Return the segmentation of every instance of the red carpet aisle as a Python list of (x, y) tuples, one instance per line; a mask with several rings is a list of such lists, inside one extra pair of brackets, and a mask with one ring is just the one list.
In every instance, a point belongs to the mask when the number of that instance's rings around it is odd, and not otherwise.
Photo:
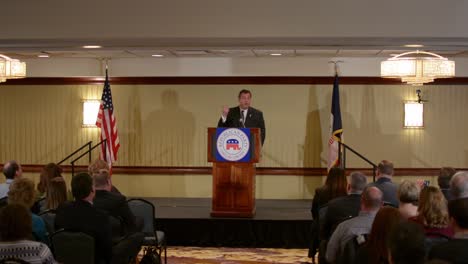
[(259, 248), (212, 248), (190, 247), (169, 247), (167, 251), (168, 255), (168, 264), (268, 264), (278, 263), (291, 264), (297, 264), (311, 262), (311, 258), (307, 258), (308, 249), (281, 249)]

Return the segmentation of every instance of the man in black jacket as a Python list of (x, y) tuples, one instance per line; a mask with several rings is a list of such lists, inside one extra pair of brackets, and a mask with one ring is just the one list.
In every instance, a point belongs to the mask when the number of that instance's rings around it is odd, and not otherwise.
[(331, 236), (336, 227), (343, 221), (358, 215), (360, 210), (360, 205), (361, 195), (367, 184), (367, 180), (366, 175), (360, 172), (353, 172), (350, 176), (350, 180), (347, 187), (348, 195), (339, 197), (332, 200), (328, 203), (328, 208), (324, 218), (324, 222), (320, 231), (321, 240), (322, 239), (328, 240)]
[(72, 178), (71, 187), (75, 201), (62, 204), (58, 207), (55, 222), (56, 229), (63, 228), (67, 230), (78, 231), (83, 232), (93, 237), (95, 241), (95, 263), (110, 263), (112, 256), (112, 240), (111, 227), (108, 215), (104, 212), (102, 212), (93, 206), (93, 200), (95, 195), (95, 191), (93, 187), (93, 181), (90, 175), (86, 173), (80, 173)]
[(229, 108), (225, 106), (223, 109), (222, 115), (218, 123), (218, 127), (250, 128), (260, 128), (261, 132), (261, 140), (263, 145), (266, 136), (265, 125), (263, 115), (261, 111), (250, 106), (251, 100), (252, 95), (250, 91), (244, 89), (239, 92), (238, 98), (239, 102), (239, 106), (235, 107)]
[[(125, 196), (119, 193), (111, 192), (112, 186), (109, 173), (106, 169), (102, 169), (93, 174), (94, 186), (96, 193), (93, 203), (95, 207), (109, 214), (114, 221), (111, 223), (112, 227), (112, 233), (113, 241), (117, 241), (113, 247), (113, 257), (112, 262), (113, 264), (122, 263), (128, 263), (130, 259), (135, 258), (140, 250), (141, 245), (144, 237), (143, 233), (137, 231), (136, 220), (134, 215), (130, 210)], [(143, 222), (141, 221), (138, 229), (141, 229)]]
[(129, 208), (126, 199), (126, 197), (119, 193), (111, 192), (112, 185), (111, 185), (109, 173), (106, 169), (102, 169), (93, 174), (94, 186), (96, 193), (93, 202), (94, 206), (99, 209), (106, 212), (110, 215), (114, 217), (123, 221), (123, 225), (124, 233), (136, 231), (135, 217)]

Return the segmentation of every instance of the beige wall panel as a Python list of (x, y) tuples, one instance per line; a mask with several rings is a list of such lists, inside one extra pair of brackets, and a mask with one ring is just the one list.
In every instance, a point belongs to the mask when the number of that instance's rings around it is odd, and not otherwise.
[[(262, 160), (258, 167), (323, 167), (325, 163), (329, 128), (331, 85), (112, 85), (112, 89), (121, 145), (117, 165), (142, 166), (210, 166), (206, 161), (206, 128), (216, 126), (223, 105), (233, 106), (237, 104), (237, 93), (242, 88), (249, 88), (253, 93), (253, 106), (263, 110), (266, 122), (267, 134)], [(397, 167), (421, 168), (447, 166), (468, 167), (468, 141), (465, 134), (468, 128), (465, 115), (468, 111), (468, 89), (464, 86), (422, 86), (424, 99), (430, 100), (425, 105), (425, 129), (403, 129), (403, 100), (415, 99), (415, 87), (400, 85), (341, 85), (342, 114), (345, 142), (375, 162), (384, 159), (392, 160)], [(89, 140), (99, 141), (99, 129), (81, 127), (82, 112), (81, 99), (100, 99), (103, 85), (36, 86), (2, 86), (0, 90), (0, 106), (3, 128), (0, 132), (0, 160), (16, 159), (25, 164), (44, 164), (51, 161), (56, 162)], [(186, 175), (182, 176), (116, 175), (114, 181), (128, 196), (211, 197), (211, 176)], [(257, 176), (257, 198), (305, 198), (312, 196), (314, 187), (320, 185), (321, 178), (288, 176)], [(348, 167), (363, 167), (367, 165), (350, 154), (348, 158)], [(88, 163), (85, 159), (78, 164)]]

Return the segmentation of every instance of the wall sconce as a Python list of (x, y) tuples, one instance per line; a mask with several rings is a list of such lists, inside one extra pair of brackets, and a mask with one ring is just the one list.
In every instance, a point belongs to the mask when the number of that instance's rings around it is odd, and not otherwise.
[(404, 128), (423, 128), (424, 126), (424, 122), (423, 118), (424, 114), (424, 104), (416, 101), (409, 101), (404, 103)]
[(83, 122), (82, 126), (85, 127), (96, 127), (96, 121), (100, 106), (101, 102), (100, 100), (83, 100)]

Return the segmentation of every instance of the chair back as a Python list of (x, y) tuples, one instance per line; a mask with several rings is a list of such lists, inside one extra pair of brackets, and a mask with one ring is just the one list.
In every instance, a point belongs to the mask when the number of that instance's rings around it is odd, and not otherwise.
[(339, 253), (336, 260), (336, 264), (352, 264), (356, 262), (356, 257), (359, 250), (364, 244), (368, 239), (368, 234), (360, 234), (362, 235), (357, 235), (352, 238), (347, 242), (346, 242), (342, 252)]
[(94, 250), (95, 248), (94, 243), (94, 238), (84, 233), (80, 232), (73, 232), (62, 229), (52, 234), (51, 239), (52, 248), (55, 258), (59, 262), (69, 264), (80, 264), (85, 263), (90, 264), (94, 264)]
[(39, 213), (39, 215), (43, 220), (45, 224), (48, 234), (51, 235), (55, 232), (55, 223), (56, 211), (52, 209), (50, 209)]
[(435, 233), (429, 232), (425, 234), (424, 246), (425, 246), (426, 255), (428, 255), (432, 247), (439, 244), (446, 242), (448, 242), (451, 238), (445, 235), (439, 233)]
[(8, 258), (5, 258), (1, 260), (0, 259), (0, 264), (28, 264), (30, 263), (26, 261), (18, 258), (12, 257)]
[(6, 196), (0, 199), (0, 208), (1, 208), (7, 205), (8, 203), (8, 197)]
[(134, 216), (139, 217), (144, 220), (143, 221), (143, 227), (141, 231), (142, 232), (146, 234), (150, 234), (156, 236), (155, 227), (154, 225), (155, 211), (154, 205), (146, 200), (142, 199), (131, 199), (129, 200), (128, 201), (128, 205)]

